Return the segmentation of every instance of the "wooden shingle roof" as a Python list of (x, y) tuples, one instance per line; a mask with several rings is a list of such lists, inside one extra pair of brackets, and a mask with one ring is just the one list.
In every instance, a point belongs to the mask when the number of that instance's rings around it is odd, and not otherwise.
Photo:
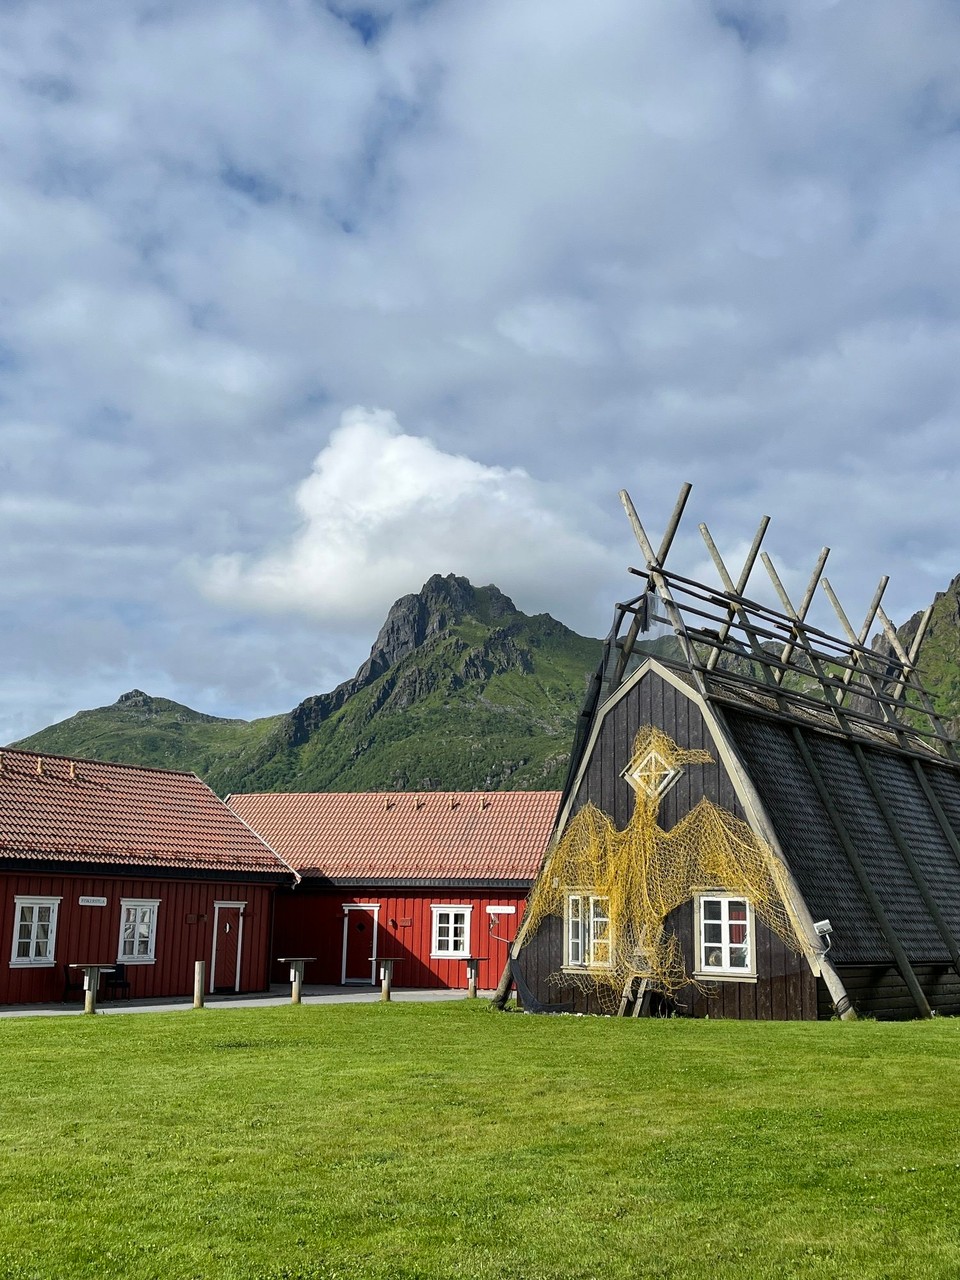
[(228, 796), (227, 803), (304, 877), (325, 879), (340, 884), (497, 884), (526, 887), (537, 874), (552, 831), (559, 800), (559, 791), (479, 792), (252, 794)]
[(16, 865), (31, 862), (148, 869), (177, 869), (194, 872), (238, 872), (289, 880), (290, 870), (195, 774), (76, 759), (5, 749), (0, 752), (0, 863)]

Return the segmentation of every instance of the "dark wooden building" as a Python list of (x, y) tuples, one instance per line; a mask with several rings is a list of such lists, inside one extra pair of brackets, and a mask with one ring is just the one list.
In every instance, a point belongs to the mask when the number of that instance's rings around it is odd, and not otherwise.
[(280, 883), (293, 883), (293, 872), (193, 774), (3, 750), (0, 762), (0, 1003), (50, 1002), (77, 994), (67, 986), (79, 981), (71, 963), (97, 963), (113, 967), (114, 991), (140, 998), (189, 994), (193, 990), (195, 961), (205, 960), (210, 990), (247, 991), (267, 988), (270, 969), (269, 948), (275, 891)]
[[(431, 792), (427, 793), (267, 793), (230, 796), (226, 803), (297, 871), (298, 883), (277, 893), (274, 956), (316, 956), (304, 973), (307, 983), (370, 985), (378, 980), (377, 957), (392, 959), (394, 985), (410, 988), (467, 988), (467, 958), (478, 959), (478, 986), (489, 989), (496, 985), (523, 912), (525, 901), (555, 821), (559, 792)], [(274, 976), (279, 982), (288, 971), (278, 964)]]
[[(960, 1011), (960, 762), (919, 679), (917, 663), (925, 619), (907, 653), (882, 608), (883, 580), (859, 629), (852, 627), (823, 574), (827, 552), (822, 552), (802, 601), (791, 602), (769, 556), (761, 557), (782, 608), (763, 606), (744, 594), (768, 523), (764, 520), (737, 580), (728, 572), (705, 526), (700, 528), (721, 582), (713, 588), (666, 570), (665, 562), (690, 489), (686, 487), (658, 551), (652, 546), (626, 494), (622, 495), (644, 554), (644, 593), (619, 607), (578, 730), (557, 828), (499, 994), (503, 999), (512, 977), (527, 1008), (762, 1019), (808, 1019), (865, 1014), (891, 1019)], [(840, 624), (835, 636), (808, 623), (817, 587), (830, 598)]]

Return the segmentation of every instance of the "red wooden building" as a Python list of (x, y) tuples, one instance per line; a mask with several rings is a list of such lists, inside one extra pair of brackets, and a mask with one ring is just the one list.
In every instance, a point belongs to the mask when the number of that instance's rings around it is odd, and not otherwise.
[[(302, 877), (296, 887), (277, 891), (274, 955), (315, 955), (304, 976), (307, 982), (325, 984), (371, 984), (377, 980), (376, 957), (394, 958), (394, 984), (412, 988), (467, 987), (466, 957), (479, 957), (478, 984), (483, 989), (497, 985), (532, 882), (540, 866), (555, 819), (559, 792), (491, 792), (251, 794), (229, 796), (227, 802)], [(279, 966), (273, 976), (280, 981), (286, 972)]]
[(54, 1001), (65, 997), (67, 980), (76, 982), (70, 963), (98, 963), (120, 967), (118, 991), (137, 997), (181, 995), (193, 991), (195, 960), (206, 960), (209, 990), (262, 990), (269, 984), (273, 900), (278, 885), (294, 881), (290, 870), (196, 775), (3, 750), (0, 763), (0, 1004)]

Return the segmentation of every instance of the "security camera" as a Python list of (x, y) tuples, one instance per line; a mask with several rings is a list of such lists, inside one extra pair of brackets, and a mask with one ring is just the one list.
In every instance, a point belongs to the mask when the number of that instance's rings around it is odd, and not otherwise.
[(829, 919), (825, 919), (814, 924), (814, 928), (817, 935), (822, 937), (832, 933), (832, 926)]

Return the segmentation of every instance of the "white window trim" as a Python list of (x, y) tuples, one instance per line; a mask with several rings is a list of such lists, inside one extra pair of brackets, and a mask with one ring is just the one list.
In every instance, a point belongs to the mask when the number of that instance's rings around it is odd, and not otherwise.
[[(699, 892), (694, 900), (695, 933), (697, 966), (693, 975), (697, 980), (752, 983), (757, 982), (755, 914), (753, 903), (743, 894), (723, 891)], [(703, 939), (703, 902), (708, 901), (742, 901), (746, 903), (747, 913), (747, 927), (746, 940), (748, 965), (744, 968), (707, 966), (704, 962), (705, 943)], [(729, 929), (729, 920), (724, 920), (723, 924)], [(728, 940), (724, 945), (730, 946)]]
[[(14, 895), (15, 914), (10, 964), (11, 967), (40, 968), (49, 968), (57, 965), (55, 957), (59, 910), (59, 906), (63, 896), (31, 895)], [(26, 905), (51, 907), (49, 956), (43, 959), (37, 959), (30, 957), (18, 957), (17, 952), (19, 939), (20, 907)]]
[[(116, 963), (126, 965), (141, 965), (154, 964), (156, 960), (156, 938), (160, 899), (120, 898), (119, 928)], [(123, 954), (124, 917), (128, 907), (139, 908), (147, 907), (151, 909), (149, 941), (149, 954), (144, 956), (128, 956)]]
[[(593, 970), (607, 970), (613, 967), (615, 941), (612, 922), (609, 913), (609, 896), (590, 891), (589, 889), (574, 889), (566, 890), (563, 921), (564, 936), (563, 953), (563, 968), (573, 972), (581, 972)], [(593, 921), (599, 917), (607, 922), (607, 958), (598, 961), (594, 954)], [(572, 903), (575, 899), (580, 905), (581, 936), (579, 943), (581, 950), (581, 959), (572, 958)], [(602, 915), (596, 912), (596, 903), (606, 903), (606, 909)], [(588, 925), (587, 936), (583, 936), (583, 925)], [(582, 913), (586, 905), (586, 916)]]
[[(444, 903), (440, 904), (431, 904), (432, 920), (431, 943), (431, 959), (462, 959), (472, 955), (470, 948), (473, 906), (469, 904)], [(439, 915), (443, 912), (456, 912), (464, 914), (464, 950), (438, 950), (438, 943)]]

